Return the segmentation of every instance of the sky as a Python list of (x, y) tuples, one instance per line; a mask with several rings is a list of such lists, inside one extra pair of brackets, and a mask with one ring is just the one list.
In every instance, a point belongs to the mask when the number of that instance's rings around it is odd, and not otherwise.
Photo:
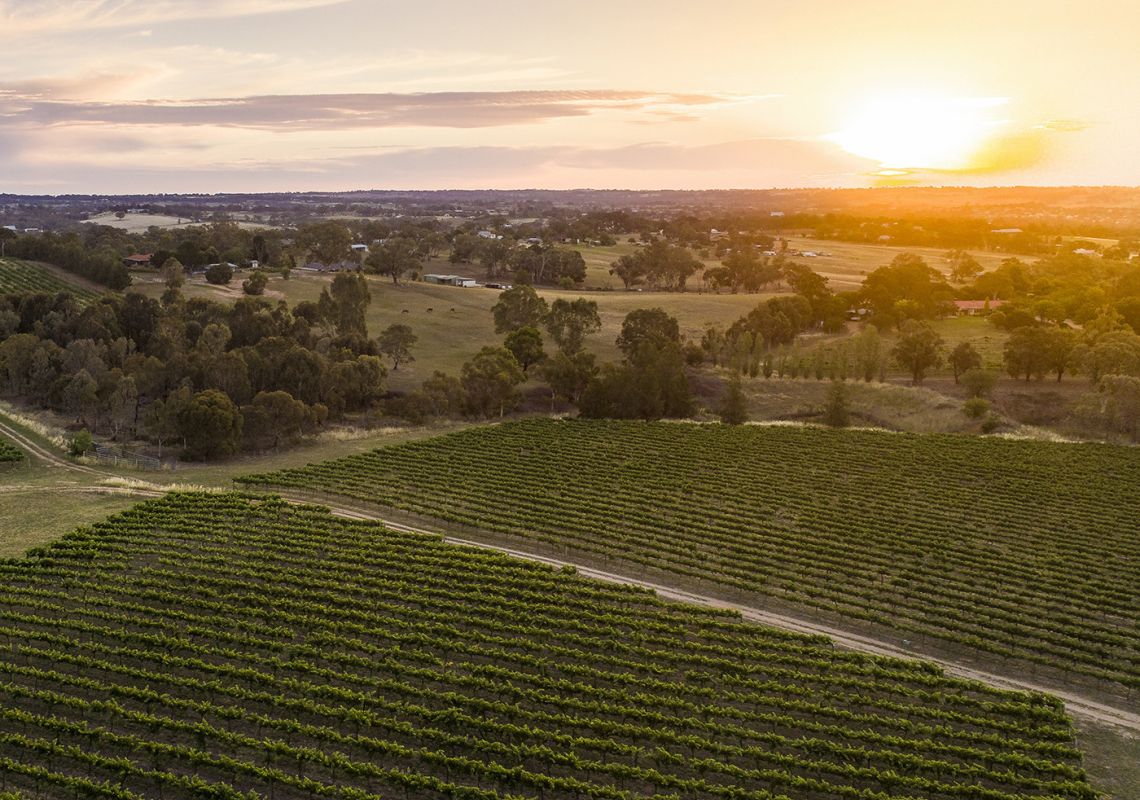
[(0, 0), (0, 192), (56, 194), (470, 188), (591, 188), (678, 189), (925, 185), (1140, 185), (1140, 4), (1129, 0), (795, 0), (579, 0), (575, 2), (396, 0)]

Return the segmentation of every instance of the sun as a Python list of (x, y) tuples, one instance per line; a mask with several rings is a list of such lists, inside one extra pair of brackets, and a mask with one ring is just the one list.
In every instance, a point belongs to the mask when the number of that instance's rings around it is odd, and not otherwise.
[(911, 94), (875, 97), (867, 102), (847, 120), (839, 131), (826, 137), (851, 154), (876, 161), (887, 174), (914, 169), (959, 171), (971, 169), (975, 164), (975, 158), (1005, 122), (995, 116), (995, 111), (1007, 103), (1007, 98), (969, 98)]

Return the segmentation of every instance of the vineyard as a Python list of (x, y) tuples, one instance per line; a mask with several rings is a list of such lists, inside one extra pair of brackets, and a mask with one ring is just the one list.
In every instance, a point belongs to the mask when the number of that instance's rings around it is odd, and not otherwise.
[(58, 277), (52, 272), (33, 262), (14, 259), (0, 259), (0, 294), (31, 292), (53, 294), (64, 292), (70, 293), (79, 300), (92, 300), (98, 295), (90, 290), (76, 285)]
[(404, 444), (317, 465), (243, 478), (249, 484), (305, 488), (342, 495), (602, 557), (625, 565), (767, 596), (796, 607), (881, 627), (1024, 665), (1043, 665), (1116, 696), (1140, 688), (1140, 450), (1124, 448), (811, 428), (530, 420)]
[(517, 798), (898, 800), (1094, 800), (1061, 705), (1048, 696), (1003, 691), (946, 677), (932, 665), (840, 652), (823, 640), (755, 626), (725, 612), (667, 603), (649, 592), (586, 580), (575, 574), (368, 523), (338, 519), (323, 509), (240, 495), (170, 494), (0, 565), (0, 796), (139, 798)]

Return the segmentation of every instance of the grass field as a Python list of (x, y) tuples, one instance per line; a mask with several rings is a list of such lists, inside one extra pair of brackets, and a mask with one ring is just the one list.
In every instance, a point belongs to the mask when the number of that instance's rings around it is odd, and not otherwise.
[(0, 263), (0, 294), (9, 293), (35, 292), (53, 294), (61, 292), (69, 292), (81, 301), (92, 300), (100, 293), (81, 279), (70, 276), (61, 270), (35, 262), (11, 258), (1, 258)]
[[(813, 258), (794, 257), (792, 261), (805, 264), (828, 279), (833, 291), (850, 291), (858, 288), (867, 274), (879, 267), (886, 266), (900, 253), (912, 253), (923, 257), (929, 265), (949, 276), (949, 265), (945, 257), (948, 250), (925, 247), (907, 247), (843, 242), (794, 236), (788, 238), (790, 249), (827, 253), (830, 255)], [(969, 251), (985, 270), (996, 268), (1009, 254), (981, 251)]]
[[(464, 288), (408, 282), (395, 286), (388, 280), (369, 275), (372, 298), (366, 317), (370, 335), (377, 336), (388, 324), (401, 323), (409, 325), (420, 339), (411, 351), (417, 360), (390, 374), (389, 385), (396, 390), (415, 388), (436, 369), (457, 375), (462, 365), (483, 347), (501, 344), (503, 338), (495, 333), (491, 310), (500, 292), (484, 288)], [(547, 299), (585, 297), (598, 303), (603, 328), (587, 340), (587, 347), (603, 361), (620, 358), (615, 342), (625, 315), (638, 308), (659, 306), (678, 318), (683, 334), (698, 338), (707, 322), (727, 326), (771, 295), (716, 295), (695, 293), (607, 292), (543, 289), (539, 293)], [(316, 300), (332, 278), (310, 273), (294, 274), (287, 280), (272, 276), (265, 296), (269, 299), (286, 299), (291, 305), (303, 300)], [(196, 275), (182, 290), (188, 296), (202, 296), (229, 303), (241, 296), (240, 276), (228, 287), (213, 287)], [(158, 298), (164, 287), (153, 275), (140, 274), (133, 289)]]
[(1140, 480), (1140, 451), (1124, 448), (804, 428), (699, 426), (685, 424), (528, 420), (385, 449), (328, 463), (248, 477), (251, 484), (296, 487), (339, 494), (534, 542), (592, 553), (629, 565), (765, 596), (803, 608), (1023, 665), (1112, 694), (1140, 689), (1140, 642), (1137, 638), (1140, 536), (1132, 495)]
[[(191, 219), (158, 214), (140, 214), (134, 213), (126, 214), (122, 219), (118, 218), (114, 212), (106, 212), (96, 215), (92, 215), (82, 222), (101, 225), (120, 229), (130, 233), (142, 233), (153, 227), (164, 229), (209, 224), (209, 222), (197, 222)], [(251, 229), (260, 229), (273, 227), (260, 223), (241, 220), (235, 222), (241, 227)]]
[(41, 798), (237, 797), (442, 798), (770, 799), (863, 798), (1022, 800), (1094, 800), (1060, 702), (1046, 696), (1002, 691), (946, 677), (930, 665), (838, 652), (824, 641), (751, 625), (728, 613), (663, 602), (648, 592), (586, 580), (568, 572), (331, 516), (324, 510), (232, 495), (174, 494), (77, 532), (23, 560), (0, 562), (0, 787)]
[[(807, 265), (826, 278), (833, 291), (850, 291), (858, 288), (867, 274), (879, 267), (886, 266), (898, 255), (905, 252), (920, 255), (933, 267), (949, 276), (949, 265), (946, 259), (947, 250), (927, 247), (903, 247), (888, 245), (853, 243), (794, 236), (788, 236), (789, 249), (828, 254), (820, 257), (788, 256), (792, 262)], [(622, 255), (635, 253), (640, 247), (622, 240), (616, 245), (603, 247), (581, 246), (573, 247), (582, 254), (587, 266), (586, 286), (593, 288), (622, 289), (621, 280), (609, 274), (609, 265)], [(985, 270), (996, 268), (1009, 254), (981, 251), (969, 251)], [(698, 274), (690, 282), (694, 290), (702, 282)], [(704, 262), (708, 266), (715, 266), (721, 262), (715, 259), (709, 259)]]

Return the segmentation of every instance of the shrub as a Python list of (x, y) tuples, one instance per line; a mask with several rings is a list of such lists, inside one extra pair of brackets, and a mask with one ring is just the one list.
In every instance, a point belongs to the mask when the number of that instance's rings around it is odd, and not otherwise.
[(70, 443), (70, 454), (77, 456), (81, 456), (93, 449), (93, 438), (91, 433), (85, 428), (75, 434)]
[(823, 417), (823, 421), (828, 426), (838, 428), (847, 427), (850, 423), (850, 411), (848, 401), (848, 391), (845, 383), (838, 381), (833, 381), (828, 391)]
[(991, 396), (998, 379), (998, 372), (991, 370), (975, 368), (968, 370), (962, 374), (960, 382), (966, 389), (969, 396), (975, 398), (987, 398)]
[(205, 278), (208, 283), (216, 285), (224, 285), (229, 283), (233, 277), (233, 270), (226, 263), (218, 263), (210, 266), (205, 273)]
[(990, 409), (990, 405), (989, 401), (981, 397), (971, 397), (964, 403), (963, 410), (966, 416), (972, 419), (979, 419), (986, 415)]

